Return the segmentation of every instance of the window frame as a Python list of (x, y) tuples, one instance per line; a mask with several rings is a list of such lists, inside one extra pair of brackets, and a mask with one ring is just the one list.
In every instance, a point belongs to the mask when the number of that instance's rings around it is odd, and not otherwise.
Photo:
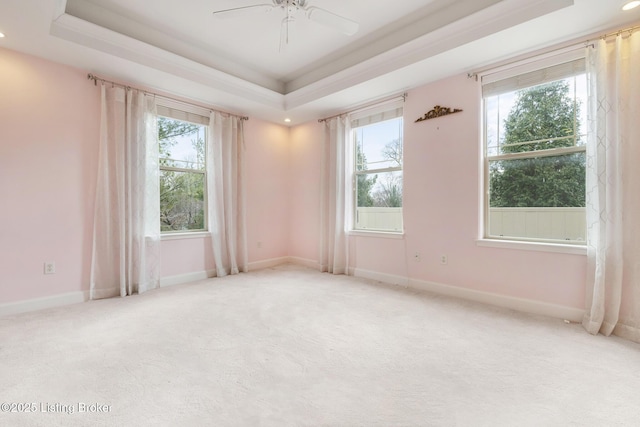
[[(490, 234), (490, 163), (496, 161), (504, 161), (524, 159), (537, 159), (547, 157), (554, 157), (578, 153), (587, 153), (586, 136), (589, 130), (586, 122), (584, 132), (579, 134), (575, 132), (578, 119), (575, 108), (573, 122), (574, 130), (571, 136), (544, 139), (543, 141), (573, 138), (574, 144), (569, 147), (561, 147), (541, 150), (489, 155), (487, 101), (489, 97), (511, 92), (586, 74), (586, 61), (584, 51), (576, 50), (554, 55), (544, 55), (537, 58), (533, 58), (505, 67), (487, 71), (481, 74), (481, 128), (482, 178), (480, 204), (481, 202), (480, 236), (477, 242), (478, 246), (521, 249), (539, 251), (561, 252), (579, 254), (586, 253), (586, 240), (567, 240), (527, 237), (494, 235)], [(498, 84), (502, 81), (515, 80), (520, 76), (537, 72), (545, 73), (545, 71), (561, 64), (574, 63), (582, 62), (582, 70), (556, 78), (546, 78), (540, 82), (536, 82), (507, 90), (501, 90), (488, 96), (484, 94), (485, 84)], [(575, 143), (581, 136), (585, 136), (585, 143), (579, 146)], [(526, 141), (517, 145), (533, 144), (539, 141)], [(574, 92), (573, 98), (575, 103), (576, 97)]]
[(196, 229), (176, 230), (160, 230), (161, 239), (168, 239), (184, 237), (185, 238), (198, 237), (208, 235), (209, 231), (208, 216), (208, 168), (207, 156), (208, 146), (208, 133), (209, 119), (208, 110), (203, 108), (187, 104), (180, 103), (169, 99), (157, 100), (157, 107), (156, 116), (168, 119), (187, 123), (202, 126), (204, 130), (204, 156), (202, 169), (194, 169), (171, 166), (164, 166), (160, 163), (161, 157), (158, 158), (158, 165), (159, 179), (162, 171), (185, 173), (197, 175), (202, 175), (203, 185), (203, 228)]
[[(375, 235), (383, 237), (391, 237), (402, 236), (404, 233), (404, 209), (401, 205), (401, 228), (396, 230), (373, 228), (357, 228), (358, 220), (358, 191), (357, 184), (359, 176), (365, 176), (385, 173), (402, 172), (402, 187), (404, 196), (404, 104), (404, 97), (400, 100), (387, 102), (362, 110), (353, 113), (349, 115), (349, 143), (351, 154), (351, 164), (347, 166), (351, 169), (351, 189), (352, 193), (351, 200), (351, 224), (349, 228), (349, 233), (355, 235), (367, 236), (368, 235)], [(356, 133), (358, 129), (375, 124), (397, 119), (401, 119), (400, 133), (399, 135), (402, 146), (403, 157), (401, 165), (382, 168), (358, 170), (357, 159)]]

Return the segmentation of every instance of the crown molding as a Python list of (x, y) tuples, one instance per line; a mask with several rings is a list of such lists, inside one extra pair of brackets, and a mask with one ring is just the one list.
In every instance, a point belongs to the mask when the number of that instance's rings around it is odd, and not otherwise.
[[(64, 12), (66, 0), (56, 0), (49, 32), (52, 36), (156, 70), (192, 83), (190, 93), (179, 93), (181, 88), (175, 87), (179, 95), (193, 96), (194, 87), (202, 87), (202, 93), (216, 91), (223, 98), (235, 99), (236, 104), (245, 102), (263, 110), (271, 110), (273, 116), (292, 110), (304, 110), (308, 106), (322, 104), (323, 100), (342, 93), (353, 93), (354, 88), (371, 86), (373, 82), (413, 65), (428, 62), (443, 53), (517, 25), (572, 5), (574, 0), (482, 0), (461, 11), (449, 6), (439, 8), (432, 15), (419, 17), (398, 36), (387, 35), (387, 39), (373, 56), (367, 57), (351, 66), (338, 60), (330, 64), (337, 71), (321, 78), (326, 69), (305, 78), (292, 81), (288, 87), (297, 89), (285, 94), (286, 87), (281, 91), (276, 91), (262, 85), (222, 71), (214, 67), (185, 57)], [(375, 51), (366, 51), (365, 57)]]
[(52, 22), (50, 30), (50, 35), (69, 41), (149, 67), (208, 86), (212, 86), (219, 90), (274, 108), (282, 109), (284, 104), (283, 95), (279, 93), (243, 79), (239, 78), (165, 50), (81, 19), (65, 13)]
[(323, 79), (311, 83), (285, 95), (285, 109), (293, 109), (329, 95), (349, 88), (427, 59), (503, 30), (563, 8), (573, 5), (573, 0), (520, 0), (509, 2), (501, 2), (481, 10), (475, 14), (457, 20), (450, 25), (446, 25), (424, 35), (352, 66)]

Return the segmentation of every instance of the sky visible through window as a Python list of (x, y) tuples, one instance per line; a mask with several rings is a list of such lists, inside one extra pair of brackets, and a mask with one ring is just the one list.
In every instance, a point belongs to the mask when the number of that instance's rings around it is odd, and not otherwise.
[(170, 147), (168, 157), (177, 162), (173, 162), (175, 167), (178, 167), (192, 169), (201, 169), (205, 166), (196, 164), (197, 159), (196, 152), (194, 148), (193, 141), (200, 139), (204, 141), (205, 137), (206, 126), (198, 125), (197, 132), (192, 133), (185, 135), (177, 136), (172, 139), (176, 143)]
[[(504, 122), (517, 101), (517, 91), (502, 94), (490, 97), (485, 100), (486, 119), (486, 139), (487, 155), (491, 156), (500, 154), (499, 147), (504, 141), (505, 131), (504, 126)], [(587, 92), (586, 75), (582, 74), (577, 76), (565, 79), (570, 87), (570, 94), (573, 94), (575, 89), (576, 100), (579, 108), (579, 130), (582, 135), (586, 134), (587, 128)], [(584, 144), (584, 137), (579, 141)]]
[(397, 118), (362, 127), (355, 129), (355, 134), (356, 142), (360, 144), (367, 161), (367, 165), (366, 169), (376, 169), (399, 166), (385, 158), (383, 153), (385, 146), (389, 143), (402, 137), (402, 118)]
[[(397, 167), (402, 167), (402, 147), (403, 119), (400, 117), (394, 119), (388, 120), (357, 128), (354, 131), (354, 138), (366, 160), (366, 164), (360, 165), (356, 165), (356, 170), (374, 170)], [(374, 173), (377, 177), (374, 184), (369, 191), (373, 195), (385, 191), (385, 186), (399, 185), (401, 189), (402, 171), (393, 171), (389, 172), (380, 172)], [(395, 146), (399, 153), (399, 163), (390, 158), (388, 154), (385, 155), (385, 151), (389, 151), (389, 147)], [(365, 159), (355, 159), (362, 161)]]

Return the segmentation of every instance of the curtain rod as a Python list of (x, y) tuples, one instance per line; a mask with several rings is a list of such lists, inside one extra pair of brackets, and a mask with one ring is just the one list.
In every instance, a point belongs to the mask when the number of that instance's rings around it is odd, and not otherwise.
[(375, 101), (348, 111), (328, 117), (324, 118), (318, 120), (319, 123), (325, 122), (336, 117), (338, 117), (344, 114), (349, 114), (369, 108), (382, 103), (390, 101), (396, 99), (401, 98), (405, 102), (408, 95), (407, 93), (402, 93), (404, 94), (394, 96), (387, 98)]
[(630, 34), (634, 31), (640, 29), (640, 24), (627, 28), (604, 34), (600, 36), (592, 36), (585, 40), (569, 43), (560, 47), (544, 51), (544, 49), (537, 51), (542, 53), (537, 54), (534, 52), (530, 53), (525, 57), (520, 56), (520, 59), (495, 66), (484, 68), (471, 72), (467, 73), (467, 78), (474, 78), (478, 81), (478, 76), (490, 70), (509, 68), (511, 65), (520, 63), (529, 59), (533, 56), (557, 54), (574, 50), (574, 49), (585, 48), (589, 46), (593, 47), (593, 41), (600, 39), (604, 40), (610, 37), (617, 36), (627, 32)]
[[(617, 36), (623, 34), (621, 33), (629, 32), (630, 34), (634, 31), (638, 29), (640, 29), (640, 25), (636, 25), (631, 27), (613, 32), (605, 34), (597, 38), (601, 39), (605, 39), (613, 36)], [(593, 40), (593, 39), (585, 41), (587, 44)]]
[[(93, 80), (96, 86), (98, 81), (104, 84), (104, 83), (123, 88), (128, 89), (134, 89), (153, 96), (181, 103), (187, 105), (197, 105), (179, 99), (170, 97), (145, 90), (126, 85), (112, 81), (101, 78), (91, 73), (87, 75), (88, 80)], [(237, 117), (241, 120), (245, 121), (249, 120), (249, 117), (231, 113), (206, 107), (201, 107), (209, 110)]]

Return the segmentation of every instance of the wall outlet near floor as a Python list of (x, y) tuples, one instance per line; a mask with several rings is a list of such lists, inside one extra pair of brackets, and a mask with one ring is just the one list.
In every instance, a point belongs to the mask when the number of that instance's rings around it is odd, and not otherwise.
[(55, 266), (55, 262), (51, 261), (44, 263), (44, 274), (55, 274), (56, 271)]
[(419, 262), (421, 261), (421, 257), (419, 252), (415, 252), (414, 256), (414, 260), (415, 262)]
[(448, 259), (447, 255), (443, 254), (440, 258), (440, 264), (443, 265), (447, 265), (448, 261)]
[(263, 244), (262, 245), (262, 241), (258, 241), (257, 244), (257, 248), (260, 249), (261, 249)]

